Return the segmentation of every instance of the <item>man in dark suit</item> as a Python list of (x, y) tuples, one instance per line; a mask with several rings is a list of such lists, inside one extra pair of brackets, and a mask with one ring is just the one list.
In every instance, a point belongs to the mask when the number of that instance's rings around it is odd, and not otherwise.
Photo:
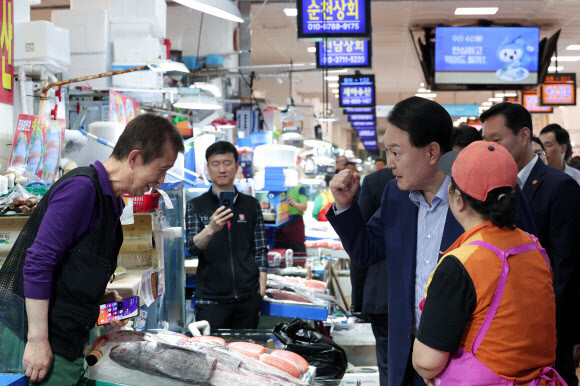
[[(387, 347), (388, 339), (387, 320), (388, 308), (386, 296), (377, 296), (377, 294), (387, 294), (387, 265), (385, 260), (368, 267), (363, 267), (352, 262), (350, 272), (352, 291), (351, 312), (367, 315), (370, 320), (376, 343), (376, 354), (381, 384), (387, 384)], [(386, 167), (366, 176), (363, 180), (358, 201), (362, 216), (366, 224), (380, 207), (382, 196), (387, 182), (394, 178), (392, 171)]]
[(578, 301), (578, 254), (580, 250), (580, 187), (570, 176), (543, 163), (533, 151), (531, 141), (533, 133), (531, 114), (520, 104), (504, 102), (493, 106), (481, 115), (480, 119), (483, 123), (483, 135), (485, 140), (493, 141), (507, 148), (518, 165), (518, 184), (522, 189), (531, 209), (537, 229), (537, 235), (542, 245), (546, 249), (552, 265), (554, 280), (553, 284), (556, 298), (556, 322), (558, 337), (555, 368), (569, 385), (578, 385), (573, 358), (573, 345), (578, 342), (576, 329)]
[[(367, 266), (386, 259), (388, 275), (387, 294), (377, 292), (376, 297), (387, 297), (389, 314), (388, 321), (388, 385), (424, 385), (423, 379), (414, 371), (410, 360), (414, 335), (420, 319), (419, 304), (423, 298), (426, 284), (440, 257), (439, 251), (446, 250), (464, 231), (450, 212), (447, 200), (447, 190), (450, 180), (438, 169), (438, 163), (443, 154), (451, 149), (452, 120), (444, 108), (435, 102), (420, 97), (411, 97), (396, 104), (387, 117), (388, 123), (384, 141), (387, 152), (387, 167), (393, 171), (395, 178), (386, 184), (380, 208), (366, 225), (357, 202), (353, 200), (360, 178), (347, 169), (336, 175), (329, 186), (337, 201), (327, 214), (327, 218), (340, 237), (345, 249), (354, 263)], [(533, 229), (533, 224), (524, 224), (518, 221), (518, 226), (525, 230)]]

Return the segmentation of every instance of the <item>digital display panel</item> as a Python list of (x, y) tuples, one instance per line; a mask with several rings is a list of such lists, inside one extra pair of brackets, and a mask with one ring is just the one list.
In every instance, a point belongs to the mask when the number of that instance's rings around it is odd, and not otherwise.
[(541, 106), (539, 103), (540, 98), (537, 91), (524, 91), (522, 97), (522, 101), (523, 101), (522, 105), (531, 113), (552, 113), (554, 108), (547, 106)]
[(345, 68), (362, 68), (371, 67), (371, 42), (366, 40), (328, 40), (317, 43), (317, 68), (330, 68), (334, 67)]
[(342, 37), (359, 38), (366, 38), (370, 37), (370, 0), (297, 0), (297, 20), (298, 38), (338, 38)]
[(374, 75), (349, 75), (345, 76), (339, 76), (339, 107), (374, 107), (375, 103), (375, 80)]
[(344, 114), (375, 114), (375, 108), (371, 108), (373, 107), (369, 108), (344, 108), (343, 111)]
[(539, 28), (535, 27), (436, 27), (435, 32), (435, 84), (534, 84), (538, 83), (539, 41)]
[(540, 89), (540, 104), (546, 106), (557, 106), (576, 105), (576, 73), (566, 73), (564, 74), (553, 74), (546, 76), (545, 82)]
[(348, 118), (349, 122), (362, 121), (374, 121), (376, 120), (376, 116), (373, 114), (352, 114), (348, 116)]

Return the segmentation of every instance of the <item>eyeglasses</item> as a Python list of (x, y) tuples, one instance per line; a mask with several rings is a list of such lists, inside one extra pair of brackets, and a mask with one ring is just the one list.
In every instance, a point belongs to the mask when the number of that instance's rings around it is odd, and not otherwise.
[(538, 150), (534, 151), (535, 154), (540, 156), (544, 156), (546, 155), (545, 151), (541, 150)]

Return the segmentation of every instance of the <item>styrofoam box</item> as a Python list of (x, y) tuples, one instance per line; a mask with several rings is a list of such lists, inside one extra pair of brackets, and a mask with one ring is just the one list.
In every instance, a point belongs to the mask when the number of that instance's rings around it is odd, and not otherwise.
[(56, 27), (53, 23), (46, 21), (32, 21), (23, 23), (16, 23), (14, 27), (14, 58), (15, 66), (20, 66), (28, 64), (41, 65), (45, 65), (50, 71), (58, 73), (63, 72), (68, 66), (70, 62), (69, 31), (66, 29)]
[[(109, 53), (98, 53), (96, 54), (72, 54), (69, 69), (63, 75), (63, 79), (70, 79), (103, 73), (111, 71), (111, 61)], [(101, 78), (72, 84), (71, 87), (80, 86), (85, 86), (89, 85), (94, 89), (106, 89), (110, 87), (111, 83), (111, 77)]]
[(52, 22), (59, 27), (65, 28), (70, 31), (70, 49), (71, 53), (101, 53), (109, 51), (109, 28), (108, 11), (104, 9), (89, 9), (85, 10), (57, 10), (52, 12)]
[[(112, 83), (113, 87), (139, 88), (154, 89), (163, 88), (163, 76), (161, 73), (147, 70), (141, 71), (118, 75), (115, 75), (112, 79)], [(124, 64), (120, 67), (117, 63), (113, 63), (113, 70), (129, 67), (135, 67), (143, 65), (145, 63), (141, 63), (129, 65)]]
[(110, 8), (111, 0), (71, 0), (70, 4), (70, 8), (73, 10), (99, 9), (105, 9), (109, 10)]
[(162, 46), (158, 38), (144, 38), (140, 39), (117, 39), (113, 41), (114, 53), (114, 63), (129, 63), (142, 62), (149, 63), (160, 58), (162, 54)]
[(14, 23), (30, 22), (30, 7), (29, 0), (21, 0), (13, 2), (14, 12)]
[(141, 23), (145, 22), (149, 24), (151, 37), (160, 38), (165, 38), (166, 32), (167, 5), (165, 0), (115, 0), (111, 2), (110, 15), (110, 19), (112, 23)]
[(142, 39), (146, 37), (150, 37), (150, 24), (146, 22), (119, 23), (118, 23), (111, 22), (110, 27), (110, 36), (111, 40), (122, 39)]

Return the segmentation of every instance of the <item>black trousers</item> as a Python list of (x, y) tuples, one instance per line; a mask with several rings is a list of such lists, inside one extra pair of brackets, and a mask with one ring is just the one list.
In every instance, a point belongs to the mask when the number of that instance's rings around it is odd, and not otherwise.
[(576, 370), (573, 356), (574, 344), (568, 341), (564, 340), (559, 340), (556, 350), (556, 359), (554, 368), (561, 376), (569, 386), (578, 386), (579, 384), (578, 379), (576, 375)]
[(376, 342), (376, 353), (380, 384), (382, 386), (387, 386), (388, 383), (387, 370), (388, 335), (388, 315), (384, 314), (370, 314), (369, 317), (372, 329)]
[(220, 329), (257, 329), (263, 300), (260, 294), (257, 291), (256, 293), (236, 302), (215, 304), (195, 304), (195, 309), (196, 321), (205, 320), (209, 322), (211, 330)]

